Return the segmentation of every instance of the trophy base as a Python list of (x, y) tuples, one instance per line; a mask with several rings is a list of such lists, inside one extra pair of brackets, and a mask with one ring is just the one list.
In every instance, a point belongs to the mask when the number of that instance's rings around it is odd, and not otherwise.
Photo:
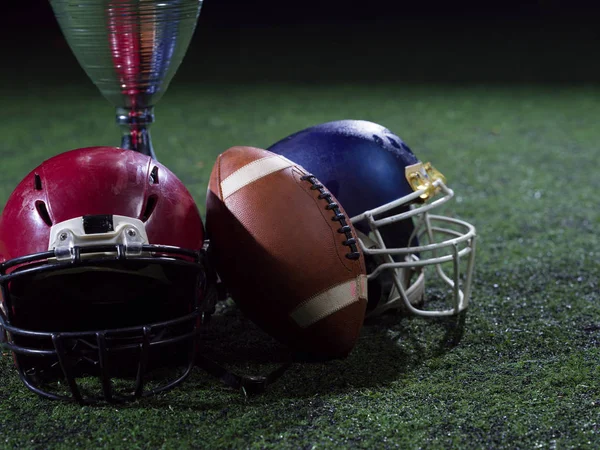
[(120, 147), (126, 149), (133, 150), (148, 156), (155, 160), (157, 160), (152, 144), (149, 129), (154, 120), (154, 115), (152, 107), (141, 109), (132, 109), (117, 107), (116, 123), (121, 127), (122, 133), (121, 143)]
[(154, 150), (151, 143), (149, 133), (144, 129), (147, 139), (142, 139), (142, 142), (140, 144), (139, 134), (134, 140), (131, 135), (122, 136), (120, 147), (124, 149), (132, 150), (141, 153), (150, 157), (154, 160), (157, 160)]

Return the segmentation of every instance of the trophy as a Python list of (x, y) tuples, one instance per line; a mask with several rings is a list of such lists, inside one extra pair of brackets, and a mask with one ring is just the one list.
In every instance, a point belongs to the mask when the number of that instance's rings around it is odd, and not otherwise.
[(63, 33), (78, 61), (95, 85), (116, 109), (116, 120), (122, 131), (121, 147), (137, 151), (156, 159), (148, 129), (154, 120), (154, 105), (162, 97), (184, 56), (196, 26), (203, 0), (49, 0)]

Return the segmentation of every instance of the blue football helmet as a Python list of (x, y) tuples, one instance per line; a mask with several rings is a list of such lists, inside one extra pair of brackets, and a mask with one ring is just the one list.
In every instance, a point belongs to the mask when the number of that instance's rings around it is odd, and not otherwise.
[[(342, 205), (356, 229), (367, 264), (369, 297), (368, 316), (372, 317), (392, 309), (423, 316), (448, 316), (458, 314), (468, 307), (474, 262), (476, 232), (474, 226), (464, 221), (429, 212), (450, 200), (454, 194), (446, 185), (445, 177), (429, 163), (422, 163), (401, 139), (383, 126), (371, 122), (358, 120), (340, 120), (315, 126), (296, 133), (272, 145), (269, 150), (296, 162), (317, 177)], [(428, 286), (427, 301), (425, 301), (425, 287), (426, 277)]]

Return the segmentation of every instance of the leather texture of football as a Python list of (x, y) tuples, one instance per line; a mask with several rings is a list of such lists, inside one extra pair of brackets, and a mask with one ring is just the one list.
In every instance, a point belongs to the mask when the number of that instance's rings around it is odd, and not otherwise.
[(360, 333), (367, 303), (367, 283), (364, 258), (356, 240), (356, 234), (343, 209), (323, 186), (300, 166), (283, 157), (262, 149), (240, 146), (229, 149), (218, 157), (211, 174), (207, 195), (206, 227), (214, 265), (228, 292), (244, 314), (270, 335), (295, 351), (322, 359), (344, 358), (352, 350)]

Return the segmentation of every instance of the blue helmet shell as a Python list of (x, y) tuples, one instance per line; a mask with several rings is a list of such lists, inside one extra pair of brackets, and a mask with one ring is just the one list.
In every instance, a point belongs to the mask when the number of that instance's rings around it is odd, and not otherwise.
[(268, 150), (282, 155), (300, 165), (317, 177), (337, 199), (351, 218), (355, 216), (384, 204), (386, 204), (413, 192), (405, 177), (405, 167), (420, 162), (411, 150), (399, 137), (383, 126), (365, 120), (340, 120), (317, 125), (298, 132), (275, 143)]

